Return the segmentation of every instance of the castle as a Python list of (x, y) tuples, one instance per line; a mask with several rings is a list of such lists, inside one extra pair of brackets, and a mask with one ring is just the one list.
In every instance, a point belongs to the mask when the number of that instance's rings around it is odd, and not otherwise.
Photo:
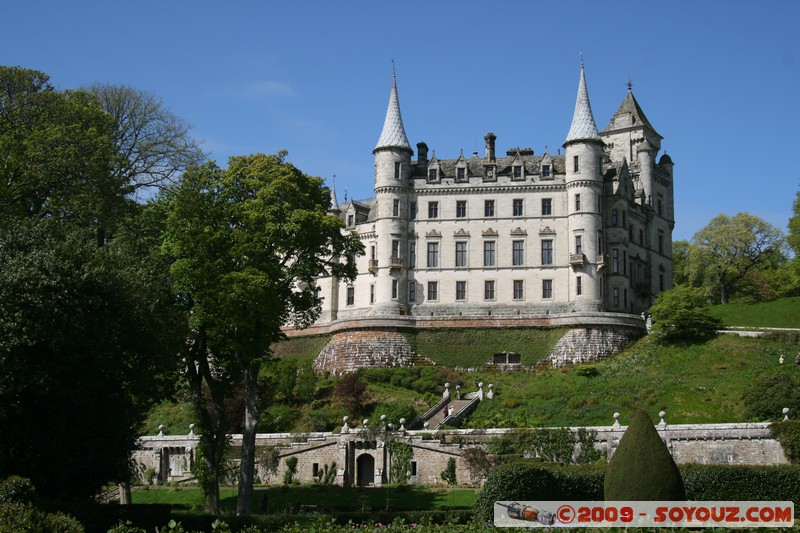
[(384, 124), (375, 149), (374, 199), (339, 204), (333, 190), (331, 211), (344, 219), (347, 230), (356, 232), (366, 247), (366, 255), (355, 259), (359, 275), (351, 285), (330, 277), (318, 280), (317, 287), (323, 299), (323, 309), (314, 332), (322, 326), (349, 323), (351, 328), (385, 318), (403, 325), (402, 318), (465, 320), (469, 317), (530, 318), (585, 314), (623, 314), (638, 317), (652, 305), (655, 295), (672, 287), (671, 233), (674, 226), (672, 158), (665, 154), (656, 161), (662, 138), (649, 122), (629, 87), (620, 107), (603, 130), (598, 131), (590, 105), (584, 67), (582, 63), (574, 114), (561, 153), (535, 155), (531, 148), (513, 148), (498, 157), (494, 133), (485, 135), (485, 155), (440, 160), (423, 141), (417, 144), (416, 161), (403, 126), (395, 74)]

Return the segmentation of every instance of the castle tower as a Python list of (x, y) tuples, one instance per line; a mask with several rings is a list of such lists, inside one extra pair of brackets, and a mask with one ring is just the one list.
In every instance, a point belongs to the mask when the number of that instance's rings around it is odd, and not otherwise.
[(598, 266), (598, 258), (602, 252), (603, 179), (601, 169), (604, 147), (592, 114), (585, 77), (584, 67), (582, 63), (577, 98), (571, 126), (564, 144), (565, 154), (568, 225), (567, 242), (559, 245), (569, 247), (570, 281), (568, 289), (573, 309), (583, 311), (602, 311), (603, 307), (601, 286), (602, 281)]
[(377, 265), (371, 269), (375, 277), (373, 315), (395, 315), (404, 314), (407, 307), (407, 290), (406, 285), (408, 253), (408, 230), (409, 210), (408, 195), (411, 173), (411, 157), (413, 153), (405, 132), (401, 115), (397, 89), (396, 76), (393, 71), (391, 92), (383, 129), (373, 153), (375, 158), (375, 195), (376, 201), (375, 224)]

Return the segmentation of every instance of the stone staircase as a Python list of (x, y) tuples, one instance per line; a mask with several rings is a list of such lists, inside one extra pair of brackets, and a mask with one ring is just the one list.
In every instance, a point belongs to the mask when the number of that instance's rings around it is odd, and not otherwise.
[(446, 404), (431, 417), (427, 420), (429, 429), (436, 429), (447, 417), (449, 408), (453, 407), (453, 415), (459, 414), (465, 407), (471, 403), (471, 400), (467, 399), (460, 400), (453, 400)]

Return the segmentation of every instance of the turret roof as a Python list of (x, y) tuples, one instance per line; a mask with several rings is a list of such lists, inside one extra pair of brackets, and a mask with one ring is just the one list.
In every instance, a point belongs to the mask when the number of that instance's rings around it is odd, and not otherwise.
[(382, 132), (375, 148), (375, 150), (383, 148), (401, 148), (410, 151), (412, 150), (407, 138), (404, 128), (400, 108), (397, 90), (396, 77), (393, 72), (392, 83), (392, 87), (388, 107)]
[(565, 144), (577, 141), (600, 141), (601, 139), (594, 120), (591, 108), (586, 84), (584, 67), (581, 63), (581, 69), (579, 86), (574, 113), (571, 126), (565, 142)]
[(648, 120), (629, 87), (628, 91), (616, 113), (613, 115), (607, 126), (603, 129), (602, 133), (606, 133), (614, 130), (637, 126), (643, 126), (649, 129), (660, 137)]

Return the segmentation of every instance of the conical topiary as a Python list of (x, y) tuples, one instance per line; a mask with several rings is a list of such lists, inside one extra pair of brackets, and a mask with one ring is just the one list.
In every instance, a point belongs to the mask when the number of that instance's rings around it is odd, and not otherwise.
[(685, 501), (685, 489), (681, 475), (665, 444), (661, 439), (648, 414), (642, 410), (637, 410), (633, 417), (606, 469), (604, 481), (604, 497), (606, 501)]

